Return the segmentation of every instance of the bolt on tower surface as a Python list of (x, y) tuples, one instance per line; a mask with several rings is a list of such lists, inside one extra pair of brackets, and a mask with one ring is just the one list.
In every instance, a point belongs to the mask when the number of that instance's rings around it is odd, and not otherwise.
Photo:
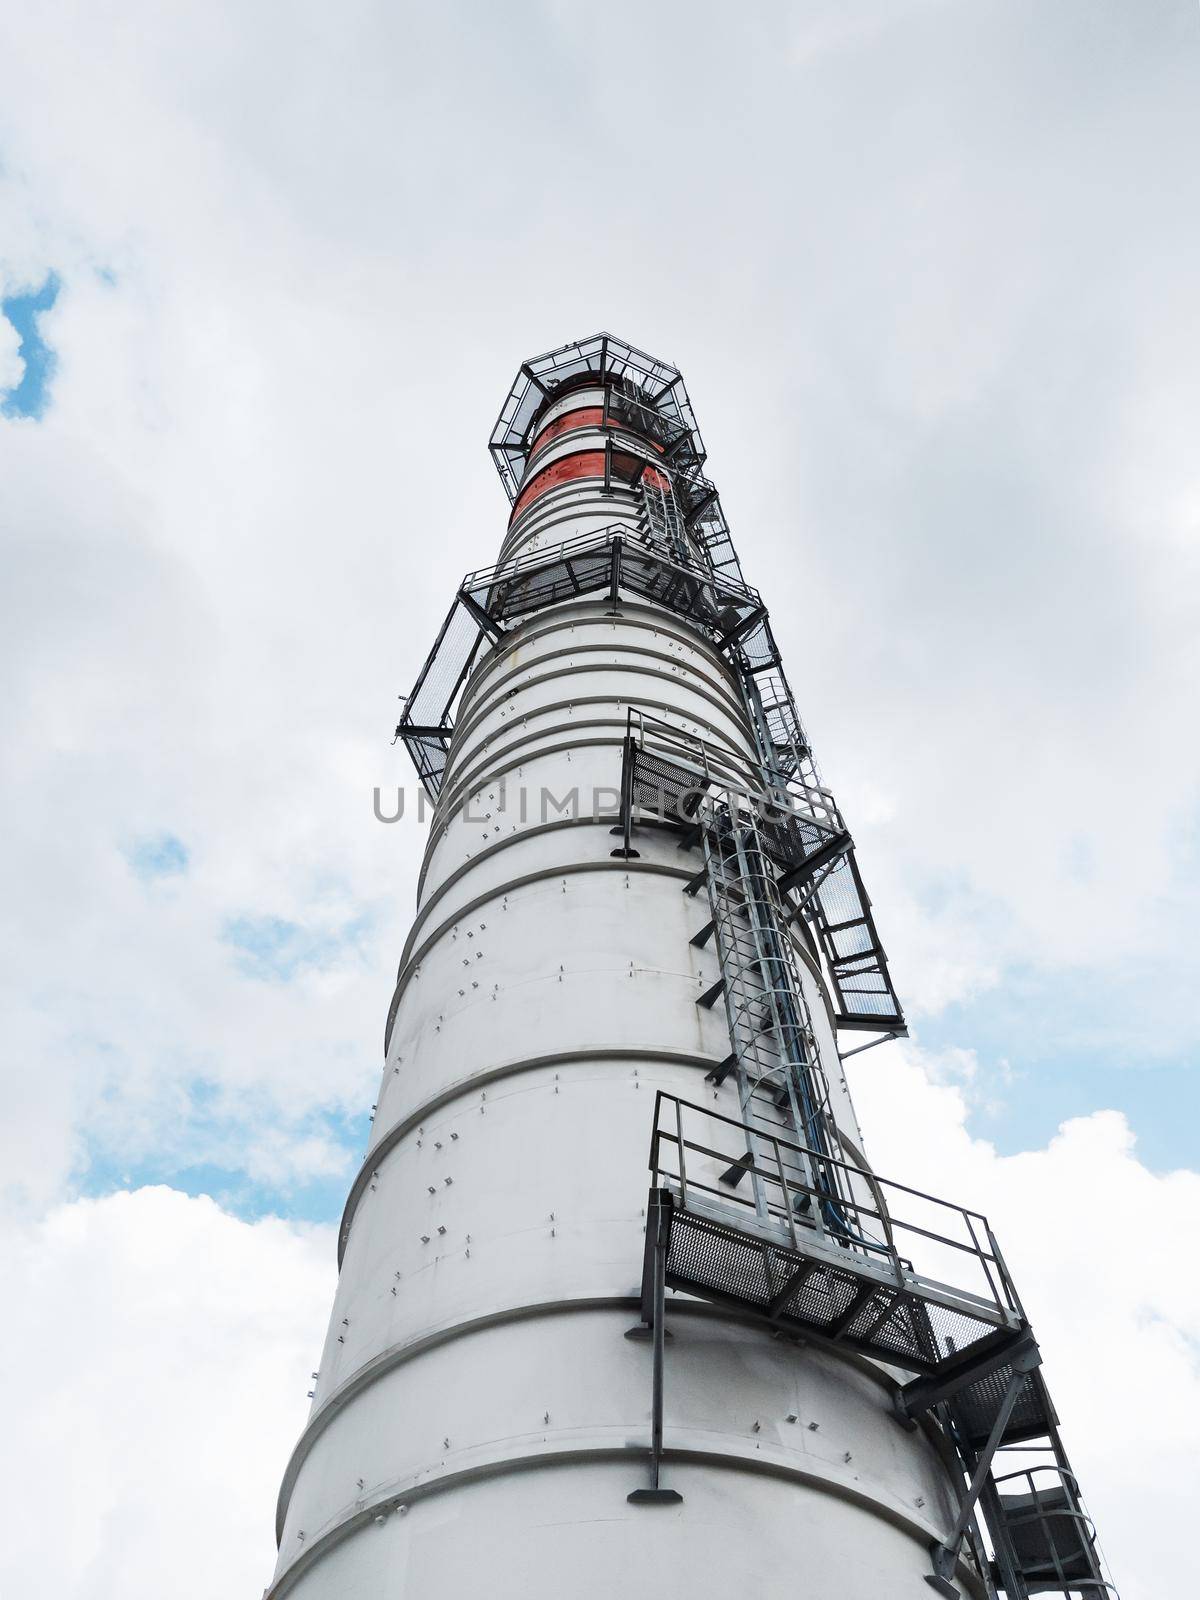
[(743, 577), (679, 371), (613, 336), (601, 333), (524, 363), (504, 404), (490, 447), (513, 508), (497, 564), (464, 577), (398, 727), (434, 807), (415, 914), (386, 1021), (384, 1075), (367, 1153), (340, 1227), (340, 1279), (309, 1418), (282, 1482), (273, 1600), (562, 1600), (566, 1597), (804, 1595), (876, 1600), (922, 1596), (1114, 1595), (1065, 1452), (1028, 1321), (986, 1218), (875, 1174), (865, 1158), (842, 1064), (851, 1053), (906, 1031), (845, 821), (816, 769), (761, 596)]

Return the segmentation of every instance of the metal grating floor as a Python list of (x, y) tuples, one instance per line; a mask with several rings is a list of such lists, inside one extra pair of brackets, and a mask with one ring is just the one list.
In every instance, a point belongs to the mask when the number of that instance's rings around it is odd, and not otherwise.
[[(956, 1421), (970, 1443), (978, 1447), (986, 1440), (997, 1411), (1012, 1376), (1012, 1368), (1007, 1365), (964, 1387), (954, 1397), (952, 1403)], [(1005, 1431), (1005, 1443), (1009, 1444), (1044, 1436), (1050, 1424), (1055, 1420), (1043, 1379), (1038, 1372), (1030, 1372), (1025, 1378)]]
[[(994, 1322), (924, 1300), (912, 1290), (878, 1282), (848, 1265), (842, 1268), (678, 1207), (672, 1210), (665, 1277), (672, 1288), (743, 1307), (799, 1332), (820, 1334), (904, 1369), (930, 1374), (1004, 1335)], [(976, 1402), (980, 1413), (986, 1412), (989, 1397), (981, 1393)], [(971, 1387), (982, 1390), (990, 1379)]]

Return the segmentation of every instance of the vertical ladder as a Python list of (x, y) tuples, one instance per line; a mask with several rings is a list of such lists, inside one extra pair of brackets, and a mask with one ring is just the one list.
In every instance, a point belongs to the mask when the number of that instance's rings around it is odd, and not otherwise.
[(690, 565), (687, 540), (680, 510), (672, 485), (663, 473), (651, 467), (642, 473), (640, 484), (642, 507), (638, 528), (651, 544), (672, 560)]
[[(769, 1148), (756, 1146), (755, 1133), (784, 1133), (816, 1155), (792, 1155), (780, 1181), (796, 1182), (828, 1194), (817, 1215), (808, 1196), (800, 1200), (799, 1211), (815, 1228), (837, 1227), (839, 1186), (837, 1170), (819, 1160), (819, 1154), (831, 1154), (832, 1125), (827, 1078), (822, 1068), (787, 923), (787, 911), (752, 815), (734, 812), (725, 803), (711, 808), (700, 829), (705, 861), (705, 878), (720, 979), (700, 1000), (709, 1005), (722, 992), (733, 1051), (719, 1077), (734, 1070), (747, 1138), (747, 1166), (762, 1169)], [(756, 1212), (764, 1219), (768, 1211), (761, 1170), (754, 1170)], [(745, 1173), (732, 1166), (722, 1180), (736, 1186)]]

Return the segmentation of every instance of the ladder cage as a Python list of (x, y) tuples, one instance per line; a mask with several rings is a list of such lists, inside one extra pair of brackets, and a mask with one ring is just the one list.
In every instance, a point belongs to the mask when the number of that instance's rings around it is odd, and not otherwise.
[(1103, 1575), (1094, 1526), (1083, 1504), (1073, 1472), (1058, 1463), (1047, 1463), (994, 1477), (998, 1503), (1012, 1552), (1019, 1564), (1021, 1575), (1031, 1593), (1048, 1583), (1064, 1592), (1070, 1587), (1086, 1586), (1093, 1592), (1112, 1593), (1111, 1585)]
[[(765, 1093), (807, 1146), (823, 1150), (836, 1146), (837, 1134), (830, 1108), (829, 1090), (797, 964), (785, 906), (759, 839), (753, 817), (738, 813), (719, 803), (703, 837), (709, 907), (724, 989), (724, 1000), (744, 1111)], [(827, 1204), (837, 1203), (837, 1176), (831, 1171)]]
[[(829, 791), (772, 782), (772, 776), (721, 741), (691, 733), (633, 706), (628, 712), (621, 791), (626, 848), (638, 821), (650, 817), (700, 833), (714, 829), (720, 814), (723, 828), (754, 827), (754, 848), (773, 864), (779, 879), (768, 886), (760, 873), (762, 891), (785, 926), (803, 913), (817, 929), (830, 987), (838, 1002), (836, 1025), (904, 1031), (873, 926), (863, 911), (864, 895), (853, 854), (853, 843)], [(783, 899), (794, 893), (797, 905)]]

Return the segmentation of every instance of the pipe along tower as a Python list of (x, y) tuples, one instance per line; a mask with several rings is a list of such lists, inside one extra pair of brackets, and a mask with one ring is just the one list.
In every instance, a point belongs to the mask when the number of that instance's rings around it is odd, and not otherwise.
[(498, 563), (465, 576), (397, 728), (434, 806), (414, 917), (387, 1017), (384, 1073), (367, 1152), (340, 1230), (340, 1279), (307, 1425), (287, 1467), (278, 1505), (279, 1560), (269, 1600), (536, 1600), (804, 1595), (879, 1600), (921, 1596), (1114, 1596), (1061, 1439), (1030, 1324), (985, 1217), (878, 1176), (866, 1160), (842, 1065), (849, 1054), (906, 1031), (846, 823), (815, 765), (761, 595), (745, 581), (679, 371), (603, 332), (525, 362), (505, 401), (490, 447), (512, 508)]

